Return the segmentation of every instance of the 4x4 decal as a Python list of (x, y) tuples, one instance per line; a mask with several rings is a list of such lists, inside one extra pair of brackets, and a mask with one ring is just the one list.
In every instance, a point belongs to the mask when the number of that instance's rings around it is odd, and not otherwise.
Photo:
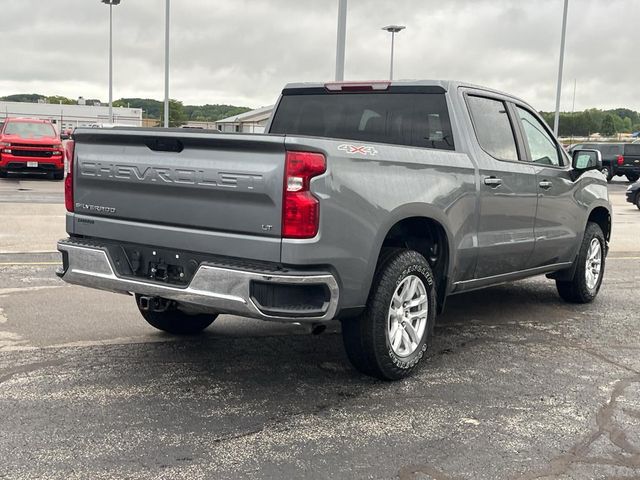
[(343, 151), (347, 153), (354, 154), (359, 154), (367, 156), (368, 155), (374, 156), (378, 154), (378, 152), (373, 146), (367, 145), (342, 144), (338, 146), (338, 150)]

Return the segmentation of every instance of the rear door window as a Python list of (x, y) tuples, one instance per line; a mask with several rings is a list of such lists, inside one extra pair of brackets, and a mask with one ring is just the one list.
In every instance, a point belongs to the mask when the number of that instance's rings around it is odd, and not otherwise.
[(500, 100), (472, 95), (468, 95), (467, 100), (477, 139), (482, 149), (494, 158), (501, 160), (518, 161), (518, 156), (514, 132), (508, 115), (506, 106), (504, 102)]
[(454, 150), (454, 145), (450, 120), (445, 95), (440, 93), (400, 93), (382, 92), (380, 93), (356, 93), (283, 95), (273, 119), (271, 133), (337, 138), (450, 150)]

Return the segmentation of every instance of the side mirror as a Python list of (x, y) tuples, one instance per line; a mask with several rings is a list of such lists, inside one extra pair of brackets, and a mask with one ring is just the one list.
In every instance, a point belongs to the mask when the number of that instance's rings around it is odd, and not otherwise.
[(590, 170), (602, 170), (602, 156), (600, 151), (588, 149), (577, 149), (572, 152), (572, 166), (578, 175)]

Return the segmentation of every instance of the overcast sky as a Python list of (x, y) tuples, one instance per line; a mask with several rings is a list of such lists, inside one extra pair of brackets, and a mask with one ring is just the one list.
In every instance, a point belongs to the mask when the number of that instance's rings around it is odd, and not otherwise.
[[(396, 36), (396, 79), (457, 79), (494, 87), (522, 97), (539, 109), (550, 110), (554, 108), (563, 0), (348, 0), (345, 79), (349, 80), (382, 79), (388, 75), (390, 35), (379, 28), (390, 23), (407, 25), (407, 29)], [(171, 96), (187, 104), (224, 103), (257, 107), (272, 104), (286, 82), (333, 80), (335, 63), (337, 0), (172, 0), (171, 33)], [(108, 7), (97, 0), (2, 0), (0, 19), (0, 96), (24, 92), (108, 100)], [(570, 0), (562, 105), (562, 110), (571, 110), (574, 79), (577, 79), (576, 109), (626, 106), (640, 111), (636, 31), (640, 22), (640, 0)], [(164, 0), (124, 0), (114, 10), (114, 99), (125, 97), (163, 98)]]

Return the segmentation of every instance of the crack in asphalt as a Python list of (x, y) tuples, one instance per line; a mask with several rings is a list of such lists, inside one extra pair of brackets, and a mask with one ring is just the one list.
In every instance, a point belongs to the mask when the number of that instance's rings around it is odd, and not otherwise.
[[(603, 465), (629, 468), (633, 469), (640, 468), (640, 446), (634, 445), (628, 438), (623, 428), (615, 423), (614, 413), (620, 399), (631, 385), (640, 383), (640, 373), (638, 375), (617, 381), (607, 402), (596, 412), (596, 420), (597, 430), (580, 440), (571, 447), (567, 454), (561, 455), (551, 460), (550, 465), (547, 469), (523, 475), (518, 480), (534, 480), (547, 477), (552, 477), (566, 474), (573, 464)], [(610, 443), (621, 450), (626, 455), (614, 454), (610, 458), (593, 456), (588, 455), (589, 448), (602, 437), (608, 438)], [(630, 479), (635, 477), (619, 477)]]
[(430, 465), (410, 465), (401, 468), (398, 473), (397, 476), (399, 480), (417, 480), (416, 475), (420, 474), (423, 475), (428, 475), (433, 480), (457, 480), (461, 477), (452, 477)]
[[(538, 331), (547, 338), (543, 340), (532, 339), (512, 340), (487, 337), (483, 338), (466, 339), (454, 345), (432, 353), (429, 358), (455, 353), (459, 349), (482, 343), (505, 343), (517, 345), (532, 344), (555, 345), (579, 350), (601, 361), (634, 374), (634, 376), (617, 381), (607, 402), (599, 408), (596, 414), (597, 430), (584, 437), (572, 446), (567, 453), (553, 458), (547, 468), (522, 475), (517, 480), (534, 480), (565, 475), (573, 464), (583, 464), (629, 468), (633, 469), (640, 468), (640, 445), (634, 445), (628, 438), (624, 429), (615, 424), (614, 414), (619, 399), (632, 384), (640, 384), (640, 371), (614, 360), (594, 349), (543, 330)], [(401, 480), (417, 480), (417, 474), (429, 475), (433, 480), (455, 480), (460, 477), (452, 477), (431, 465), (430, 464), (403, 466), (398, 472), (397, 477)], [(611, 454), (611, 458), (592, 456), (587, 455), (589, 448), (602, 437), (606, 437), (612, 445), (620, 449), (624, 454)], [(636, 419), (640, 419), (640, 410), (621, 408), (622, 412)], [(630, 480), (639, 478), (635, 475), (631, 477), (620, 476), (615, 478), (622, 480)], [(447, 329), (452, 326), (447, 325), (441, 329)], [(512, 326), (523, 326), (521, 323)], [(503, 323), (499, 326), (509, 326)]]

